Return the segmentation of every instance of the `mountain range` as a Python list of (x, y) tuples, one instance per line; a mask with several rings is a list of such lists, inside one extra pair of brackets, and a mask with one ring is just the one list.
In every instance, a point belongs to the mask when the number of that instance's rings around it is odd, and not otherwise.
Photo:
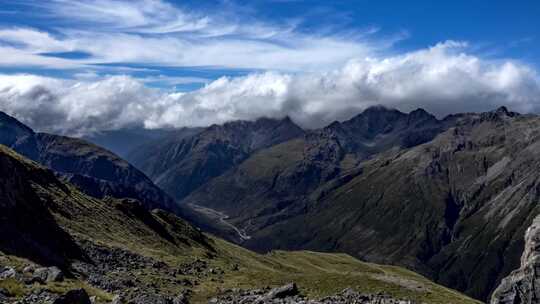
[[(232, 122), (222, 126), (213, 126), (190, 137), (172, 140), (167, 144), (140, 149), (134, 154), (161, 156), (132, 158), (134, 165), (142, 169), (161, 187), (177, 199), (191, 221), (208, 230), (260, 252), (276, 249), (298, 250), (302, 249), (345, 252), (367, 261), (400, 265), (419, 272), (445, 285), (462, 291), (478, 299), (487, 299), (503, 277), (518, 266), (523, 244), (523, 233), (538, 213), (536, 187), (538, 159), (537, 154), (539, 118), (534, 115), (521, 115), (502, 107), (491, 112), (455, 114), (439, 119), (421, 109), (406, 113), (378, 106), (370, 108), (347, 121), (334, 123), (317, 130), (302, 130), (288, 119), (273, 122), (281, 127), (265, 131), (282, 134), (279, 140), (249, 150), (252, 139), (248, 136), (239, 136), (232, 140), (230, 131), (241, 126), (252, 135), (259, 122)], [(198, 182), (191, 184), (182, 179), (163, 178), (164, 167), (168, 176), (178, 175)], [(201, 143), (213, 148), (201, 149), (191, 143)], [(200, 172), (213, 172), (201, 179)]]
[(383, 266), (361, 262), (345, 254), (328, 254), (304, 251), (274, 251), (270, 254), (260, 255), (201, 232), (179, 217), (160, 209), (148, 210), (147, 206), (134, 199), (96, 198), (83, 193), (73, 184), (61, 179), (50, 169), (40, 165), (0, 144), (0, 226), (3, 236), (0, 240), (0, 303), (132, 303), (137, 304), (160, 303), (228, 303), (229, 299), (251, 293), (260, 303), (272, 303), (288, 296), (288, 303), (299, 303), (309, 298), (319, 298), (338, 292), (346, 287), (353, 287), (358, 293), (339, 294), (340, 297), (355, 297), (365, 303), (380, 303), (381, 299), (396, 302), (402, 299), (433, 303), (444, 303), (449, 299), (454, 302), (472, 304), (477, 302), (459, 293), (435, 284), (415, 273), (393, 266)]
[[(72, 221), (80, 214), (60, 203), (21, 209), (21, 214), (46, 214), (43, 224), (59, 235), (48, 239), (36, 229), (16, 228), (13, 233), (46, 239), (46, 245), (39, 245), (47, 254), (34, 252), (26, 243), (1, 245), (10, 253), (44, 263), (72, 266), (72, 260), (83, 260), (85, 248), (78, 239), (82, 238), (98, 244), (120, 244), (123, 249), (145, 256), (149, 253), (108, 234), (117, 232), (136, 244), (137, 233), (149, 228), (153, 238), (178, 245), (182, 238), (206, 256), (221, 261), (229, 259), (220, 250), (253, 258), (243, 264), (278, 263), (198, 231), (191, 224), (256, 252), (274, 254), (277, 249), (290, 259), (294, 249), (304, 259), (310, 259), (302, 249), (330, 253), (317, 264), (336, 258), (332, 253), (345, 253), (366, 262), (397, 265), (413, 270), (438, 283), (460, 291), (474, 298), (495, 303), (536, 303), (523, 301), (535, 288), (522, 288), (525, 272), (529, 282), (535, 282), (531, 264), (519, 259), (534, 246), (524, 242), (525, 233), (539, 212), (537, 205), (540, 158), (540, 116), (511, 112), (505, 106), (490, 112), (453, 114), (440, 119), (420, 108), (409, 113), (378, 106), (368, 109), (346, 121), (333, 123), (323, 128), (304, 130), (287, 117), (280, 119), (263, 118), (253, 121), (238, 121), (202, 128), (156, 131), (143, 139), (127, 146), (110, 139), (111, 133), (97, 134), (85, 140), (35, 132), (12, 117), (0, 113), (0, 143), (23, 155), (19, 157), (8, 149), (4, 153), (28, 166), (35, 163), (20, 157), (25, 157), (53, 170), (36, 170), (47, 176), (31, 182), (55, 193), (74, 191), (76, 197), (84, 197), (82, 205), (106, 209), (103, 214), (124, 212), (112, 221), (129, 223), (127, 227), (89, 230)], [(101, 220), (88, 212), (78, 221), (98, 227)], [(41, 192), (28, 197), (5, 190), (6, 196), (23, 197), (26, 201), (43, 201)], [(156, 251), (186, 253), (155, 243)], [(67, 256), (52, 255), (65, 245)], [(140, 136), (139, 132), (122, 132), (127, 138)], [(167, 224), (172, 218), (181, 228)], [(18, 227), (15, 223), (7, 222), (6, 227)], [(322, 268), (331, 272), (331, 263)], [(508, 297), (521, 302), (505, 302)], [(132, 299), (141, 295), (122, 295)], [(167, 211), (150, 211), (156, 208)], [(25, 175), (20, 180), (31, 179)]]

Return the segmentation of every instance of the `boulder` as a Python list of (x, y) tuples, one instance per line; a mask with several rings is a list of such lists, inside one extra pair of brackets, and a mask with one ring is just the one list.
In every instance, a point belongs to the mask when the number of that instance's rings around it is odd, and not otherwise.
[(32, 274), (34, 272), (35, 268), (34, 266), (30, 265), (26, 266), (23, 269), (23, 273), (28, 274)]
[(9, 291), (3, 288), (0, 288), (0, 299), (9, 297), (10, 295)]
[(35, 269), (32, 276), (33, 280), (40, 283), (51, 282), (59, 282), (63, 281), (64, 277), (63, 273), (58, 267), (54, 266), (52, 267), (43, 267)]
[(14, 278), (17, 275), (17, 271), (12, 267), (3, 267), (5, 268), (0, 269), (0, 279)]
[(173, 299), (172, 304), (187, 304), (190, 302), (185, 294), (180, 294), (180, 295)]
[(297, 286), (294, 282), (283, 286), (272, 289), (270, 291), (260, 298), (259, 302), (264, 302), (269, 301), (275, 299), (281, 299), (298, 295), (298, 290)]
[(119, 295), (115, 295), (112, 300), (111, 304), (123, 304), (124, 302), (123, 298)]
[(63, 281), (64, 277), (63, 273), (58, 267), (54, 266), (48, 268), (48, 272), (47, 281), (52, 282), (59, 282)]
[(57, 298), (53, 303), (54, 304), (91, 304), (90, 298), (89, 297), (87, 293), (84, 289), (74, 289), (76, 290), (71, 290), (69, 291), (65, 294)]

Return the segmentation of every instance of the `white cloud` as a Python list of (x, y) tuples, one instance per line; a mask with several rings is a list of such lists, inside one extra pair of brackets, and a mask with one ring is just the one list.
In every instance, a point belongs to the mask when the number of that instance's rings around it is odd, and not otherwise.
[(10, 29), (4, 29), (0, 30), (0, 40), (7, 42), (18, 43), (23, 43), (23, 49), (31, 49), (36, 52), (43, 52), (66, 51), (70, 50), (72, 48), (68, 45), (58, 40), (46, 32), (39, 31), (27, 28), (14, 28)]
[(74, 1), (54, 0), (44, 7), (49, 11), (49, 13), (57, 17), (106, 26), (110, 30), (123, 30), (136, 31), (150, 33), (158, 33), (181, 32), (202, 30), (208, 27), (210, 22), (210, 18), (206, 16), (189, 15), (178, 8), (166, 2), (154, 0), (140, 0), (130, 1), (108, 0), (94, 0)]
[(161, 75), (157, 76), (149, 76), (138, 79), (144, 83), (154, 84), (158, 84), (173, 87), (177, 85), (188, 84), (205, 84), (210, 82), (212, 80), (205, 78), (200, 77), (178, 76), (170, 76)]
[(506, 61), (491, 62), (465, 53), (465, 44), (449, 41), (426, 49), (386, 58), (365, 58), (352, 60), (340, 68), (329, 72), (294, 74), (271, 72), (257, 73), (235, 78), (223, 77), (210, 83), (198, 90), (185, 93), (175, 93), (149, 88), (142, 81), (126, 76), (107, 77), (100, 79), (63, 80), (27, 75), (0, 75), (0, 109), (14, 115), (37, 129), (77, 135), (101, 130), (116, 129), (132, 125), (143, 125), (147, 128), (193, 126), (202, 126), (238, 119), (254, 119), (262, 116), (281, 117), (288, 115), (303, 126), (312, 127), (324, 125), (336, 119), (348, 118), (368, 106), (380, 104), (408, 111), (420, 106), (439, 115), (458, 112), (490, 110), (500, 105), (507, 105), (513, 110), (524, 112), (538, 112), (540, 108), (540, 80), (535, 70), (521, 63)]
[[(203, 14), (185, 10), (163, 1), (155, 0), (136, 0), (132, 1), (102, 0), (73, 1), (53, 0), (34, 4), (33, 15), (45, 18), (55, 25), (55, 34), (29, 28), (0, 28), (0, 47), (2, 42), (11, 44), (9, 48), (0, 48), (0, 58), (9, 57), (18, 59), (0, 61), (0, 66), (27, 65), (59, 69), (73, 68), (88, 69), (92, 64), (121, 63), (135, 63), (181, 67), (186, 66), (217, 66), (231, 68), (264, 69), (290, 71), (319, 71), (337, 67), (353, 57), (364, 56), (378, 49), (383, 49), (400, 37), (384, 40), (369, 39), (374, 31), (370, 30), (342, 33), (338, 31), (328, 32), (321, 29), (319, 33), (307, 33), (297, 30), (294, 22), (284, 22), (280, 25), (261, 22), (247, 15), (240, 16), (238, 12), (221, 11)], [(64, 59), (60, 62), (39, 54), (46, 52), (64, 52), (75, 51), (91, 54), (90, 58), (78, 59)], [(17, 60), (31, 57), (30, 61)]]

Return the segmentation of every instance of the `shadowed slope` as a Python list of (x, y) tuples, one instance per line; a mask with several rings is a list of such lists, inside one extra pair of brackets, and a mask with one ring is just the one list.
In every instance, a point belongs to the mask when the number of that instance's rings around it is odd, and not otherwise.
[(52, 169), (65, 179), (76, 185), (87, 194), (100, 198), (107, 196), (121, 198), (125, 197), (137, 199), (150, 209), (159, 207), (170, 210), (178, 210), (174, 201), (141, 172), (131, 165), (111, 152), (83, 140), (43, 133), (36, 133), (29, 128), (12, 117), (0, 112), (0, 144), (4, 144), (21, 154)]
[(70, 189), (56, 179), (52, 172), (28, 160), (22, 158), (4, 146), (0, 145), (0, 230), (2, 234), (0, 241), (0, 251), (7, 253), (32, 259), (44, 264), (54, 264), (66, 269), (70, 259), (83, 259), (83, 254), (75, 244), (70, 235), (59, 227), (53, 215), (48, 209), (51, 203), (50, 198), (39, 194), (44, 188), (53, 189), (60, 196), (70, 196)]
[(170, 138), (164, 142), (141, 148), (128, 157), (133, 163), (151, 177), (154, 182), (176, 199), (181, 199), (208, 181), (240, 163), (255, 151), (301, 136), (304, 132), (288, 118), (280, 120), (262, 118), (255, 121), (236, 121), (227, 123), (223, 125), (213, 125), (192, 136), (183, 136)]

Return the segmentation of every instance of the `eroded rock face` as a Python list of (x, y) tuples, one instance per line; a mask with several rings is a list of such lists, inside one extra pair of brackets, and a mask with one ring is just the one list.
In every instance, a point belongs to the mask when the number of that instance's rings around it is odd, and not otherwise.
[(540, 303), (540, 216), (537, 216), (526, 232), (525, 237), (525, 248), (521, 260), (521, 264), (520, 268), (512, 272), (510, 275), (503, 279), (501, 283), (494, 292), (491, 299), (491, 304), (531, 304)]

